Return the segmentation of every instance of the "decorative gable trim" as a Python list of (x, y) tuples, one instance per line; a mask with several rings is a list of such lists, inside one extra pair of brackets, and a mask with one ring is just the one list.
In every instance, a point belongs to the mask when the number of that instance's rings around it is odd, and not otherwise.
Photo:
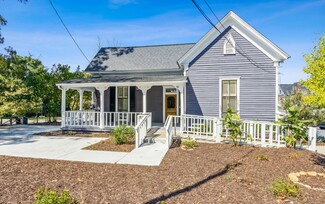
[(231, 10), (221, 21), (221, 23), (216, 24), (217, 30), (213, 28), (197, 43), (184, 55), (177, 61), (180, 65), (184, 64), (188, 64), (197, 56), (208, 46), (220, 35), (219, 30), (222, 34), (222, 32), (229, 27), (233, 28), (235, 30), (255, 46), (259, 49), (271, 59), (275, 62), (282, 62), (290, 57), (287, 53), (277, 46), (256, 30), (242, 19), (236, 14)]
[(225, 37), (224, 44), (224, 48), (223, 46), (224, 53), (225, 55), (230, 54), (236, 54), (236, 46), (235, 41), (230, 33)]

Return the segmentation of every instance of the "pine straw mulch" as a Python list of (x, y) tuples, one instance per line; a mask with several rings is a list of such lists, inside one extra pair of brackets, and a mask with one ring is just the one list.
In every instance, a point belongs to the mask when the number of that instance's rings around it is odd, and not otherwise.
[(135, 147), (135, 142), (131, 142), (126, 144), (122, 144), (118, 145), (114, 144), (113, 139), (112, 137), (111, 137), (107, 139), (99, 142), (90, 146), (83, 148), (86, 150), (92, 150), (109, 151), (126, 152), (131, 152)]
[[(185, 151), (180, 148), (171, 148), (159, 167), (150, 167), (129, 165), (101, 164), (35, 159), (8, 157), (0, 156), (0, 203), (29, 203), (33, 201), (33, 196), (38, 187), (45, 186), (60, 189), (66, 188), (70, 190), (71, 194), (82, 203), (158, 203), (163, 200), (167, 203), (276, 203), (277, 201), (267, 190), (270, 183), (278, 177), (286, 177), (290, 172), (309, 171), (314, 171), (325, 174), (325, 157), (308, 151), (301, 151), (284, 148), (277, 149), (273, 148), (260, 148), (247, 146), (243, 147), (235, 147), (225, 144), (219, 144), (199, 143), (197, 148), (192, 151)], [(296, 203), (324, 203), (325, 194), (302, 187), (304, 196), (292, 200)], [(258, 160), (256, 155), (265, 155), (269, 160)]]

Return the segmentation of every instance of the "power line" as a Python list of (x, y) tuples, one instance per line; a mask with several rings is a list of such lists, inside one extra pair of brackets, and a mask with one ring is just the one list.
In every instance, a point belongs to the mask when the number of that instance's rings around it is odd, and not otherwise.
[[(258, 63), (254, 62), (254, 60), (249, 57), (245, 52), (239, 45), (235, 46), (232, 43), (229, 38), (228, 38), (224, 36), (222, 37), (226, 39), (228, 44), (229, 42), (233, 48), (240, 54), (246, 58), (250, 63), (256, 67), (261, 69), (266, 72), (270, 73), (270, 71), (266, 70), (258, 65)], [(193, 3), (200, 12), (209, 23), (221, 34), (223, 34), (222, 33), (211, 20), (205, 13), (202, 9), (197, 3), (195, 0), (192, 0)], [(222, 23), (221, 21), (216, 15), (213, 11), (212, 9), (206, 0), (203, 1), (207, 4), (207, 5), (210, 10), (225, 30), (225, 26)], [(241, 49), (239, 51), (237, 48), (237, 47)]]
[(79, 50), (88, 62), (90, 63), (90, 61), (80, 47), (74, 38), (69, 30), (65, 24), (63, 20), (59, 14), (57, 10), (54, 6), (51, 0), (49, 0), (50, 3), (53, 9), (60, 20), (62, 24), (75, 44)]

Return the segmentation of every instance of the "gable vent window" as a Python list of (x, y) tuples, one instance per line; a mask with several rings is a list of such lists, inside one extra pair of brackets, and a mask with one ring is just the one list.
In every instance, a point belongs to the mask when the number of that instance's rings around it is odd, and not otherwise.
[(229, 34), (226, 38), (224, 44), (224, 54), (234, 54), (236, 53), (235, 46), (235, 42), (231, 34)]

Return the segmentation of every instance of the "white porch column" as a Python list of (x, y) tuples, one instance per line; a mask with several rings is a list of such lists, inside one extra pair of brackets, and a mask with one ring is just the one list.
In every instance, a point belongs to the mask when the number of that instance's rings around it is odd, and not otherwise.
[(150, 86), (138, 86), (138, 90), (139, 88), (142, 92), (143, 96), (143, 113), (147, 113), (147, 91), (152, 87)]
[(185, 102), (184, 104), (185, 100), (184, 89), (184, 85), (179, 85), (181, 86), (175, 86), (180, 93), (180, 115), (184, 115), (185, 113)]
[(107, 86), (100, 86), (102, 87), (97, 87), (95, 88), (99, 91), (100, 95), (100, 128), (103, 129), (104, 127), (104, 91), (109, 87)]
[(65, 119), (66, 103), (66, 92), (68, 89), (64, 87), (58, 87), (62, 90), (61, 101), (61, 128), (64, 128), (65, 126)]
[(78, 90), (79, 94), (79, 97), (80, 95), (79, 100), (79, 110), (82, 111), (83, 109), (83, 94), (84, 90), (80, 89)]

